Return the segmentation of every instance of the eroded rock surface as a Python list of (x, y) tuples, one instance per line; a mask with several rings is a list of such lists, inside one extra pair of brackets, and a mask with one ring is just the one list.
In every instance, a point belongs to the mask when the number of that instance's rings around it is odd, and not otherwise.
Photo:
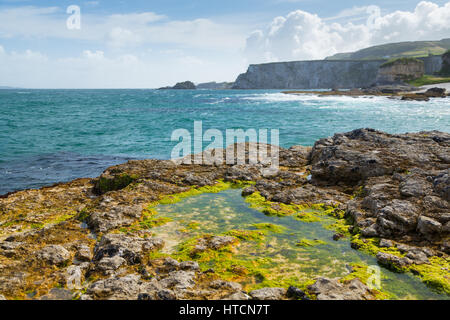
[[(255, 183), (242, 193), (248, 195), (258, 192), (277, 210), (282, 204), (313, 205), (330, 205), (344, 212), (353, 222), (353, 232), (367, 238), (381, 237), (380, 248), (392, 248), (401, 252), (402, 256), (381, 252), (376, 256), (380, 264), (397, 267), (429, 264), (433, 257), (447, 257), (450, 252), (450, 135), (442, 132), (425, 132), (400, 135), (391, 135), (369, 129), (361, 129), (320, 140), (311, 148), (296, 146), (289, 149), (279, 149), (280, 170), (272, 170), (269, 165), (254, 165), (247, 162), (254, 151), (246, 143), (245, 164), (227, 164), (223, 162), (205, 165), (156, 160), (131, 161), (107, 169), (98, 179), (81, 179), (36, 190), (20, 191), (0, 197), (0, 294), (9, 299), (53, 299), (69, 297), (68, 291), (53, 290), (62, 287), (82, 299), (139, 299), (143, 300), (164, 299), (304, 299), (307, 294), (318, 299), (373, 299), (374, 295), (360, 280), (344, 281), (320, 278), (306, 292), (293, 288), (266, 288), (245, 292), (241, 284), (220, 279), (212, 270), (202, 270), (196, 261), (178, 261), (167, 258), (152, 258), (152, 254), (164, 248), (164, 241), (152, 236), (151, 231), (141, 226), (149, 216), (148, 205), (165, 196), (185, 192), (197, 187), (212, 186), (218, 181), (251, 180)], [(232, 247), (238, 242), (235, 237), (220, 235), (212, 235), (199, 239), (194, 249), (198, 253)], [(74, 283), (77, 288), (69, 289), (69, 283)], [(226, 154), (228, 150), (216, 150), (215, 152)]]

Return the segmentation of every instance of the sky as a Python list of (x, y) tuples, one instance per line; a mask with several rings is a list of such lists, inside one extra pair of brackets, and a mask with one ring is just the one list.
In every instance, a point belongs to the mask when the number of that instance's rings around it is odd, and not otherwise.
[(76, 0), (43, 1), (29, 0), (0, 0), (0, 86), (31, 88), (153, 88), (175, 84), (180, 81), (190, 80), (196, 83), (214, 81), (234, 81), (239, 74), (245, 72), (249, 64), (266, 62), (321, 59), (339, 52), (352, 52), (369, 46), (392, 42), (450, 38), (450, 1), (364, 0), (334, 1), (310, 0), (195, 0), (191, 1), (167, 0), (100, 0), (96, 1)]

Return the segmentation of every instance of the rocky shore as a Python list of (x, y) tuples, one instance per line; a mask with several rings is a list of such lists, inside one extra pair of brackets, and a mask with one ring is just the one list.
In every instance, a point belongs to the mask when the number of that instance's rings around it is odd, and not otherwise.
[(370, 129), (359, 129), (317, 141), (313, 148), (298, 146), (280, 150), (280, 171), (269, 171), (261, 165), (186, 165), (160, 160), (131, 161), (108, 169), (97, 179), (81, 179), (36, 190), (26, 190), (0, 196), (0, 299), (142, 299), (230, 299), (234, 300), (299, 299), (382, 299), (388, 297), (381, 291), (369, 288), (363, 268), (353, 268), (346, 277), (335, 279), (317, 277), (297, 286), (248, 288), (244, 280), (252, 274), (232, 265), (227, 272), (233, 280), (226, 279), (213, 268), (204, 268), (199, 257), (206, 255), (232, 257), (233, 252), (252, 234), (205, 235), (185, 244), (175, 256), (160, 254), (168, 241), (153, 235), (152, 228), (165, 222), (155, 217), (155, 205), (169, 203), (202, 193), (218, 192), (231, 187), (240, 187), (248, 201), (268, 214), (285, 215), (297, 207), (320, 207), (336, 221), (336, 240), (342, 237), (350, 239), (352, 248), (372, 254), (380, 264), (398, 272), (411, 272), (433, 290), (450, 296), (450, 134), (436, 131), (392, 135)]
[(361, 89), (341, 90), (335, 89), (328, 91), (306, 91), (302, 90), (288, 91), (284, 91), (283, 94), (300, 95), (309, 95), (314, 94), (320, 96), (348, 96), (352, 97), (373, 96), (382, 96), (405, 101), (409, 101), (413, 100), (418, 101), (428, 101), (432, 98), (447, 98), (450, 96), (450, 92), (447, 92), (446, 88), (442, 88), (437, 85), (435, 87), (429, 88), (424, 91), (422, 91), (418, 88), (406, 85), (387, 85), (383, 86), (377, 86)]

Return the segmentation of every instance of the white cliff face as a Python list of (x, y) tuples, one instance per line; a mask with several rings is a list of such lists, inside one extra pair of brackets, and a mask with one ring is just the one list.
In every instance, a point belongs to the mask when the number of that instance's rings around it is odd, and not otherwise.
[(234, 89), (310, 89), (349, 88), (366, 87), (372, 85), (375, 81), (379, 66), (385, 62), (384, 60), (366, 61), (325, 61), (303, 61), (272, 63), (256, 65), (250, 65), (247, 72), (239, 76), (235, 83)]
[[(250, 65), (246, 73), (240, 75), (235, 82), (234, 89), (319, 89), (342, 88), (358, 88), (370, 86), (376, 82), (379, 67), (388, 60), (319, 60), (315, 61), (302, 61), (271, 63), (264, 64)], [(424, 61), (425, 69), (425, 73), (432, 74), (439, 71), (441, 67), (441, 56), (433, 56), (419, 59)]]

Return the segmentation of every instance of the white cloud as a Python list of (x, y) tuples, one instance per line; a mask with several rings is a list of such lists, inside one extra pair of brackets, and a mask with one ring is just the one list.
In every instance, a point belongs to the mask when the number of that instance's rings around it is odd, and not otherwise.
[(103, 43), (116, 47), (136, 46), (142, 44), (170, 44), (186, 46), (196, 48), (217, 49), (242, 48), (245, 43), (245, 34), (240, 26), (232, 23), (221, 23), (208, 19), (178, 20), (170, 20), (167, 16), (149, 12), (122, 14), (115, 14), (107, 16), (92, 15), (81, 11), (81, 30), (67, 30), (65, 20), (69, 17), (62, 8), (53, 7), (45, 8), (39, 8), (30, 6), (7, 9), (0, 9), (0, 38), (25, 37), (64, 39), (76, 39), (94, 41), (98, 44)]
[(109, 43), (111, 46), (120, 48), (124, 47), (135, 46), (142, 42), (142, 38), (138, 35), (127, 29), (119, 28), (121, 27), (115, 27), (117, 28), (113, 28), (109, 34)]
[(208, 59), (185, 53), (180, 50), (169, 52), (148, 52), (140, 55), (134, 54), (122, 54), (114, 56), (98, 50), (85, 50), (77, 56), (56, 59), (52, 59), (41, 53), (29, 50), (22, 52), (10, 52), (0, 47), (0, 72), (2, 80), (2, 85), (30, 88), (153, 88), (168, 85), (172, 85), (182, 80), (190, 80), (196, 82), (205, 82), (213, 80), (222, 81), (229, 81), (234, 79), (236, 74), (245, 67), (243, 63), (224, 63), (224, 58), (209, 57)]
[[(435, 40), (450, 37), (450, 1), (441, 7), (434, 3), (423, 1), (416, 6), (415, 11), (397, 11), (382, 16), (380, 7), (374, 6), (355, 8), (343, 12), (332, 19), (324, 19), (315, 14), (299, 10), (290, 13), (285, 17), (276, 17), (265, 30), (259, 30), (251, 34), (247, 39), (245, 53), (250, 62), (254, 63), (259, 62), (310, 59), (320, 59), (339, 52), (346, 52), (358, 50), (369, 46), (391, 42), (419, 40)], [(331, 21), (340, 18), (359, 15), (365, 10), (368, 19), (362, 23), (339, 23)]]

